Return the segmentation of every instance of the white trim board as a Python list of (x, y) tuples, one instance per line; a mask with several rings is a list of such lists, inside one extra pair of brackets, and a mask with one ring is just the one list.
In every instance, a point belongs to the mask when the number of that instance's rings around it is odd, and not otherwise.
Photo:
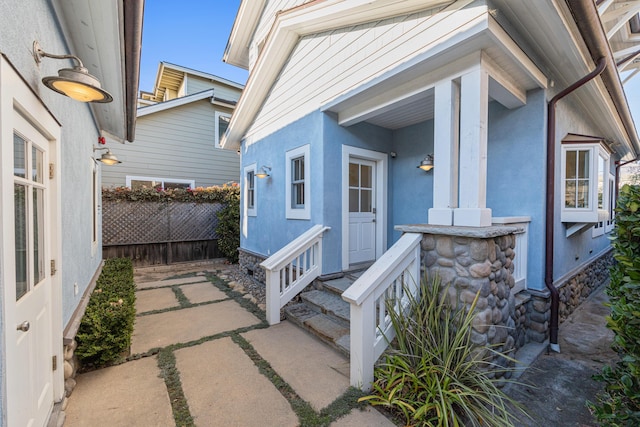
[(349, 202), (348, 180), (349, 174), (349, 162), (350, 158), (359, 158), (369, 160), (376, 162), (376, 196), (378, 211), (377, 209), (376, 228), (376, 260), (386, 251), (387, 243), (387, 208), (388, 158), (387, 154), (346, 145), (342, 145), (342, 172), (341, 189), (342, 201), (341, 205), (342, 229), (342, 266), (343, 272), (349, 268), (349, 214), (348, 210)]

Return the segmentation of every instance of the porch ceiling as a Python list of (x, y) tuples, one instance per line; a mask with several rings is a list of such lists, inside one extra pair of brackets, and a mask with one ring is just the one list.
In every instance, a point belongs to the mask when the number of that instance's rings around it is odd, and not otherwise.
[(461, 38), (446, 45), (438, 45), (431, 50), (398, 66), (370, 82), (325, 104), (322, 110), (337, 113), (339, 123), (345, 127), (360, 122), (366, 122), (390, 129), (398, 129), (432, 119), (434, 115), (434, 87), (437, 82), (446, 78), (455, 79), (481, 62), (488, 67), (490, 76), (489, 95), (491, 100), (496, 100), (510, 109), (526, 104), (526, 91), (541, 87), (546, 87), (547, 80), (544, 75), (489, 15)]

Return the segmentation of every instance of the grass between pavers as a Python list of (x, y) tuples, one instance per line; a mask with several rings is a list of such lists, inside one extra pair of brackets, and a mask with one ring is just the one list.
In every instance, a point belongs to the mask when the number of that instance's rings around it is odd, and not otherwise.
[(278, 390), (287, 400), (298, 417), (301, 427), (314, 427), (327, 426), (332, 422), (348, 413), (355, 408), (362, 408), (367, 405), (358, 402), (359, 398), (365, 395), (363, 392), (355, 388), (351, 387), (341, 396), (328, 406), (318, 413), (312, 408), (310, 404), (302, 399), (289, 384), (284, 381), (264, 358), (263, 359), (251, 344), (239, 334), (233, 334), (230, 338), (242, 349), (258, 368), (260, 373), (266, 377)]
[(181, 349), (195, 346), (219, 339), (229, 337), (242, 349), (258, 368), (260, 373), (266, 377), (286, 399), (297, 416), (302, 427), (314, 427), (327, 426), (332, 422), (356, 408), (364, 408), (366, 404), (358, 403), (358, 398), (364, 396), (363, 392), (355, 388), (350, 388), (341, 396), (328, 406), (319, 412), (315, 411), (308, 402), (304, 401), (283, 378), (279, 376), (267, 361), (261, 357), (255, 349), (241, 334), (257, 329), (263, 329), (269, 326), (264, 312), (240, 293), (231, 289), (226, 281), (212, 274), (207, 274), (206, 278), (215, 286), (228, 295), (229, 299), (195, 304), (190, 303), (179, 288), (185, 284), (171, 286), (181, 306), (138, 314), (141, 316), (216, 303), (232, 299), (261, 320), (260, 324), (225, 332), (184, 343), (173, 344), (162, 348), (154, 348), (144, 353), (130, 356), (127, 360), (133, 360), (158, 355), (158, 366), (166, 385), (176, 426), (191, 427), (195, 426), (182, 386), (179, 372), (176, 366), (175, 351)]
[[(135, 316), (144, 316), (161, 313), (180, 310), (187, 308), (192, 308), (204, 305), (213, 304), (233, 300), (243, 308), (251, 313), (263, 322), (266, 322), (266, 313), (258, 307), (244, 296), (244, 294), (238, 292), (229, 287), (228, 282), (220, 278), (213, 273), (206, 273), (208, 274), (198, 276), (206, 279), (216, 287), (227, 295), (227, 299), (197, 303), (191, 303), (186, 297), (180, 287), (190, 284), (182, 284), (167, 286), (171, 288), (174, 293), (179, 304), (178, 306), (154, 310), (139, 313)], [(147, 289), (139, 290), (139, 292), (145, 292)], [(150, 289), (159, 289), (160, 287)], [(220, 271), (215, 272), (219, 273)]]

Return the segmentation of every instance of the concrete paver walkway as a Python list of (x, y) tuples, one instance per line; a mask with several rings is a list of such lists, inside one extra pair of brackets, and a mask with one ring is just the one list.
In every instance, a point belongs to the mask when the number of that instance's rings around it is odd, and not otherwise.
[[(349, 366), (346, 358), (286, 321), (268, 328), (263, 313), (244, 298), (233, 299), (228, 287), (218, 285), (204, 275), (208, 271), (227, 278), (224, 264), (211, 264), (180, 271), (175, 269), (136, 269), (138, 310), (131, 353), (143, 358), (112, 367), (80, 375), (66, 410), (66, 426), (162, 426), (185, 425), (175, 402), (185, 402), (187, 414), (196, 426), (288, 426), (305, 425), (304, 414), (310, 411), (318, 417), (347, 392)], [(561, 353), (541, 354), (518, 380), (531, 386), (508, 386), (507, 391), (525, 406), (534, 419), (520, 424), (530, 426), (591, 426), (596, 425), (584, 404), (587, 399), (593, 400), (602, 386), (590, 378), (606, 363), (611, 363), (617, 357), (609, 348), (613, 336), (604, 323), (608, 309), (602, 305), (606, 298), (602, 286), (562, 324), (560, 330)], [(365, 411), (354, 409), (331, 423), (331, 427), (388, 427), (394, 424), (369, 406)], [(190, 277), (170, 278), (186, 272), (194, 275)], [(175, 370), (177, 381), (170, 376)]]
[[(136, 269), (137, 297), (137, 316), (131, 348), (132, 360), (116, 366), (78, 375), (76, 388), (70, 397), (66, 412), (65, 426), (174, 426), (177, 418), (183, 426), (184, 412), (178, 405), (182, 401), (186, 404), (187, 414), (196, 426), (290, 426), (305, 425), (305, 416), (319, 417), (322, 410), (344, 397), (349, 385), (347, 359), (288, 322), (269, 328), (262, 313), (243, 298), (235, 299), (229, 289), (204, 275), (206, 271), (224, 275), (225, 264), (195, 266), (189, 270), (191, 277), (174, 277), (185, 272), (172, 269)], [(369, 408), (365, 411), (355, 409), (330, 425), (337, 427), (361, 426), (388, 427), (394, 425), (378, 412)], [(170, 376), (177, 371), (177, 382)]]

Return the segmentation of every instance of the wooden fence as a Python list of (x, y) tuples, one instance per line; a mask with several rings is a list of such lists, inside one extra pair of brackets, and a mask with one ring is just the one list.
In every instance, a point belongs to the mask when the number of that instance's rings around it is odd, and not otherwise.
[(216, 226), (218, 222), (216, 213), (223, 205), (219, 203), (195, 203), (168, 201), (157, 202), (145, 201), (103, 200), (103, 258), (122, 257), (131, 257), (135, 266), (145, 266), (211, 259), (221, 257), (217, 244)]

